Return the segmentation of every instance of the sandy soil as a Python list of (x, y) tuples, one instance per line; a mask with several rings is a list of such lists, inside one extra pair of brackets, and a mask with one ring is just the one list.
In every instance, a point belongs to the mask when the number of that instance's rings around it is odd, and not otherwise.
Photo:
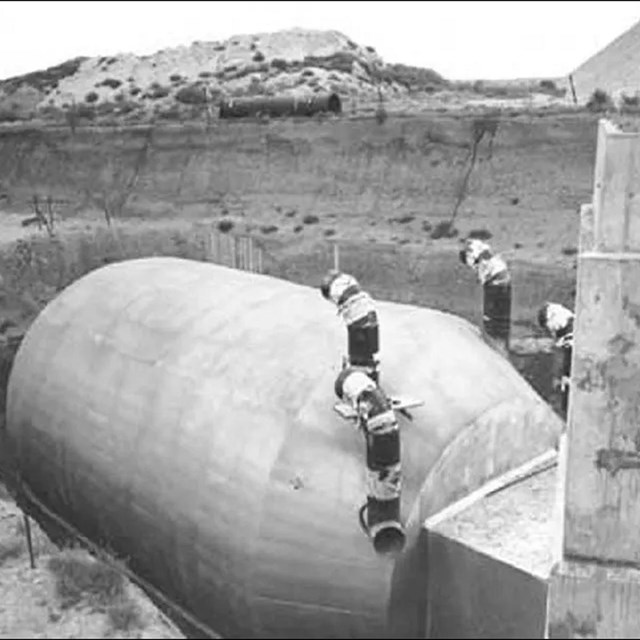
[[(31, 570), (24, 531), (22, 514), (0, 484), (0, 638), (180, 638), (184, 637), (151, 603), (143, 593), (134, 585), (127, 583), (127, 595), (140, 610), (140, 627), (125, 631), (117, 631), (112, 628), (104, 613), (92, 610), (85, 602), (70, 608), (62, 608), (56, 592), (55, 578), (47, 566), (48, 560), (59, 552), (35, 522), (31, 521), (36, 568)], [(10, 547), (16, 549), (9, 558), (1, 559), (2, 551)]]

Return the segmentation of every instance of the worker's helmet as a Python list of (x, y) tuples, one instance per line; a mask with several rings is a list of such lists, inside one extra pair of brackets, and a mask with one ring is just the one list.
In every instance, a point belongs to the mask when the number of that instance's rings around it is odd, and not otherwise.
[(377, 385), (363, 370), (356, 367), (346, 366), (337, 377), (334, 384), (334, 390), (338, 398), (342, 400), (347, 396), (348, 400), (353, 401), (357, 399), (363, 391), (368, 390), (375, 389)]
[(489, 258), (493, 255), (490, 246), (485, 242), (477, 238), (470, 238), (466, 240), (464, 249), (460, 251), (459, 255), (460, 261), (470, 267), (474, 267), (481, 258)]
[(339, 271), (332, 269), (325, 275), (321, 283), (320, 289), (323, 297), (328, 300), (329, 299), (330, 289), (331, 285), (336, 278), (340, 275)]

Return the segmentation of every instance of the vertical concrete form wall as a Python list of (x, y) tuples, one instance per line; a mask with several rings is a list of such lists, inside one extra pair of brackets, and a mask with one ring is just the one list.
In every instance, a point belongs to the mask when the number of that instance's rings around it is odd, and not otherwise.
[(562, 531), (562, 559), (552, 576), (548, 609), (548, 634), (550, 638), (605, 637), (640, 638), (640, 409), (640, 134), (621, 132), (604, 120), (599, 125), (593, 208), (583, 207), (576, 310), (576, 319), (567, 440), (564, 463)]
[(428, 561), (428, 608), (426, 637), (434, 639), (457, 638), (482, 639), (513, 638), (528, 639), (543, 638), (544, 634), (547, 581), (441, 534), (430, 530), (427, 534)]

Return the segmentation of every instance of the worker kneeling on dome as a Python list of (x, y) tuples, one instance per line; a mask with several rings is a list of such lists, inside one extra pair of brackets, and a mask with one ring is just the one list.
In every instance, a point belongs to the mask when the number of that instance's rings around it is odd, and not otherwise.
[(379, 327), (377, 314), (374, 303), (370, 295), (363, 290), (357, 280), (350, 275), (332, 269), (323, 280), (321, 286), (321, 291), (324, 298), (331, 301), (337, 306), (338, 312), (347, 326), (348, 336), (348, 366), (364, 368), (374, 381), (378, 382)]
[(348, 401), (357, 413), (357, 424), (365, 435), (366, 445), (367, 487), (367, 501), (360, 511), (361, 524), (373, 541), (374, 549), (379, 553), (385, 554), (401, 551), (404, 545), (405, 535), (400, 519), (401, 477), (400, 432), (391, 401), (375, 382), (364, 372), (358, 368), (347, 367), (341, 371), (335, 382), (335, 392), (339, 399)]

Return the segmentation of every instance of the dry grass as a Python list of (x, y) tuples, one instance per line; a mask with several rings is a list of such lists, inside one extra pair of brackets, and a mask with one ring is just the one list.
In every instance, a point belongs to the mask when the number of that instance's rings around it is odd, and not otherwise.
[(0, 541), (0, 565), (1, 567), (5, 562), (21, 557), (25, 551), (25, 545), (22, 539), (14, 538)]
[(106, 609), (106, 614), (111, 628), (115, 631), (121, 631), (130, 632), (136, 629), (140, 629), (144, 626), (142, 612), (140, 607), (135, 601), (125, 598), (121, 598), (111, 603)]
[(50, 558), (48, 562), (48, 567), (56, 579), (56, 593), (63, 610), (85, 601), (93, 608), (100, 609), (106, 609), (121, 599), (125, 594), (125, 579), (122, 573), (116, 569), (79, 551), (73, 550), (65, 550)]

